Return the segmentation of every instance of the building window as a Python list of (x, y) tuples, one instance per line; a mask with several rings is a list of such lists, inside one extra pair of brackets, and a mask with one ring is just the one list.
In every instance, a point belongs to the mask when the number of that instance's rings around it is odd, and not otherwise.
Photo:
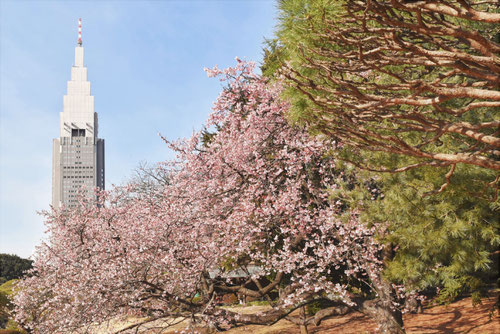
[(85, 129), (72, 129), (72, 137), (85, 137)]

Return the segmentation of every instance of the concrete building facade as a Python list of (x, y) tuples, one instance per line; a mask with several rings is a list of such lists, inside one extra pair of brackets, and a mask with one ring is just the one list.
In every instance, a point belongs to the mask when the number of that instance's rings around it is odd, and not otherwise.
[(98, 138), (98, 116), (94, 109), (94, 98), (91, 94), (90, 83), (87, 79), (87, 69), (84, 65), (84, 49), (81, 42), (81, 35), (79, 35), (78, 44), (75, 50), (75, 63), (71, 70), (71, 80), (67, 82), (67, 93), (63, 99), (63, 110), (60, 114), (60, 137), (53, 140), (52, 201), (52, 205), (57, 208), (64, 206), (70, 208), (78, 205), (78, 196), (81, 191), (90, 199), (94, 194), (94, 187), (105, 189), (104, 139)]

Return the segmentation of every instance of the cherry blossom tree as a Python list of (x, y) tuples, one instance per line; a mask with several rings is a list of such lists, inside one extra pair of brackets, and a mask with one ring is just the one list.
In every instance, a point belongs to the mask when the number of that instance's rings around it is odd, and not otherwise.
[[(337, 144), (308, 136), (306, 130), (290, 126), (284, 115), (289, 105), (280, 99), (281, 88), (253, 73), (254, 64), (238, 60), (238, 65), (223, 71), (216, 68), (207, 71), (210, 76), (220, 76), (226, 86), (217, 100), (204, 130), (187, 139), (167, 144), (177, 152), (177, 159), (159, 164), (162, 186), (147, 186), (136, 182), (98, 195), (96, 203), (82, 202), (78, 208), (47, 213), (48, 241), (39, 247), (32, 276), (21, 281), (16, 299), (18, 320), (38, 333), (48, 333), (74, 331), (92, 332), (96, 325), (108, 326), (109, 332), (123, 332), (128, 329), (164, 328), (181, 319), (191, 319), (191, 325), (201, 321), (220, 330), (248, 324), (269, 325), (285, 318), (301, 326), (304, 332), (310, 324), (318, 325), (324, 318), (347, 313), (352, 308), (374, 317), (383, 333), (403, 333), (401, 310), (393, 286), (382, 277), (383, 264), (390, 252), (377, 242), (378, 226), (368, 227), (359, 222), (356, 208), (348, 208), (340, 201), (332, 203), (330, 194), (344, 177), (327, 150)], [(268, 300), (272, 308), (260, 314), (241, 314), (219, 307), (216, 297), (228, 293)], [(313, 315), (290, 315), (294, 311), (317, 301), (327, 306)], [(120, 319), (134, 319), (127, 328), (113, 329), (113, 323)]]

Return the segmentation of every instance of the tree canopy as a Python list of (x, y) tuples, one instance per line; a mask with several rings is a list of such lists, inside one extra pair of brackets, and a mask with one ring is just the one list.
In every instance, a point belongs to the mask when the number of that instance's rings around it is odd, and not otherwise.
[(21, 278), (25, 272), (32, 268), (32, 260), (24, 259), (16, 255), (8, 254), (0, 254), (0, 285), (7, 281), (14, 279)]
[[(219, 329), (249, 324), (271, 324), (284, 317), (303, 326), (320, 322), (324, 317), (345, 313), (352, 307), (370, 315), (379, 322), (381, 328), (397, 332), (401, 331), (401, 312), (405, 296), (393, 294), (395, 287), (382, 277), (384, 249), (376, 239), (378, 228), (374, 223), (370, 228), (358, 222), (359, 212), (329, 198), (329, 193), (343, 177), (343, 173), (335, 168), (335, 160), (329, 157), (324, 141), (310, 137), (305, 129), (290, 126), (284, 117), (288, 104), (280, 99), (281, 88), (254, 74), (252, 64), (240, 61), (235, 68), (207, 70), (210, 75), (222, 76), (227, 85), (218, 99), (204, 131), (170, 145), (178, 154), (177, 159), (161, 164), (159, 175), (169, 175), (162, 187), (150, 187), (145, 192), (143, 184), (132, 183), (124, 189), (100, 193), (98, 202), (93, 205), (82, 200), (80, 208), (48, 212), (49, 243), (40, 248), (35, 265), (36, 274), (20, 283), (16, 299), (18, 319), (36, 332), (47, 333), (57, 330), (93, 330), (93, 325), (131, 316), (145, 320), (133, 324), (130, 328), (142, 329), (144, 324), (159, 321), (165, 326), (178, 317), (206, 322)], [(258, 315), (237, 314), (216, 305), (216, 296), (228, 293), (267, 299), (274, 308)], [(316, 314), (301, 318), (289, 315), (293, 310), (318, 301), (328, 306)]]
[[(362, 222), (388, 223), (387, 242), (397, 249), (386, 273), (394, 280), (426, 287), (443, 286), (442, 295), (455, 296), (469, 286), (479, 287), (497, 274), (499, 236), (498, 231), (498, 152), (499, 103), (497, 95), (499, 81), (498, 8), (493, 3), (474, 1), (318, 1), (280, 0), (280, 28), (277, 38), (267, 50), (263, 71), (268, 76), (285, 79), (289, 87), (285, 95), (290, 99), (292, 111), (289, 117), (309, 128), (311, 132), (335, 140), (344, 145), (335, 155), (356, 168), (356, 179), (374, 180), (383, 194), (374, 202), (369, 194), (344, 188), (339, 197), (347, 198), (363, 209)], [(371, 172), (361, 174), (360, 169)]]
[[(378, 0), (314, 1), (280, 1), (281, 16), (279, 36), (281, 63), (279, 73), (286, 77), (296, 93), (291, 95), (294, 100), (295, 116), (316, 130), (358, 150), (383, 152), (389, 155), (402, 155), (412, 158), (397, 167), (373, 160), (350, 158), (352, 163), (366, 169), (400, 171), (425, 165), (448, 167), (451, 176), (457, 164), (469, 164), (498, 171), (500, 139), (498, 140), (500, 96), (498, 92), (500, 77), (499, 55), (500, 47), (498, 43), (500, 14), (495, 3), (480, 1), (422, 1)], [(499, 180), (493, 177), (493, 184)]]

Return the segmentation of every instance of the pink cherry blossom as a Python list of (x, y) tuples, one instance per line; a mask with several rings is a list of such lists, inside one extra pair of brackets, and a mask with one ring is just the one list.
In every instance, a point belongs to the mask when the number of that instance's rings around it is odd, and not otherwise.
[(341, 173), (328, 153), (337, 144), (311, 137), (305, 129), (291, 126), (285, 116), (289, 106), (280, 98), (281, 90), (279, 83), (271, 83), (254, 73), (254, 63), (237, 60), (237, 66), (222, 71), (216, 68), (207, 70), (208, 76), (220, 76), (226, 86), (214, 104), (204, 130), (189, 138), (167, 143), (177, 154), (176, 159), (159, 164), (155, 172), (165, 177), (152, 188), (136, 182), (98, 194), (96, 202), (82, 201), (79, 208), (46, 212), (47, 241), (38, 247), (32, 276), (20, 281), (16, 301), (17, 319), (37, 333), (59, 333), (77, 330), (91, 333), (94, 325), (129, 317), (143, 320), (135, 327), (140, 331), (142, 323), (177, 318), (202, 319), (216, 327), (236, 326), (257, 321), (249, 316), (235, 314), (216, 306), (217, 296), (225, 293), (270, 296), (273, 308), (267, 316), (284, 317), (291, 310), (320, 298), (353, 307), (362, 307), (352, 288), (379, 295), (378, 283), (383, 265), (380, 259), (381, 246), (376, 241), (376, 226), (369, 228), (360, 223), (356, 209), (341, 209), (339, 203), (330, 202), (329, 195)]

